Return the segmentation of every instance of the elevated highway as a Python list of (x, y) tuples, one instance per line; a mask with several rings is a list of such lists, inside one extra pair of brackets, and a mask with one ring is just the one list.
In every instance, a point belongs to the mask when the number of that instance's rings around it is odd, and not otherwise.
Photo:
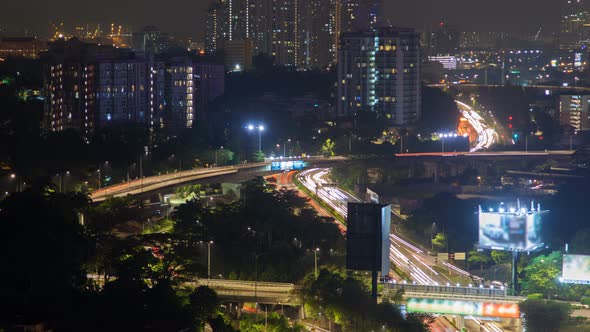
[(224, 301), (233, 302), (252, 302), (268, 304), (300, 305), (296, 292), (297, 288), (294, 284), (288, 283), (262, 282), (234, 280), (210, 279), (199, 279), (198, 281), (185, 284), (188, 286), (196, 287), (201, 286), (207, 286), (215, 290), (220, 298)]
[[(268, 159), (264, 162), (256, 163), (250, 163), (239, 165), (222, 167), (204, 168), (178, 172), (147, 177), (101, 188), (90, 193), (91, 199), (96, 202), (102, 201), (109, 197), (121, 197), (129, 195), (139, 195), (145, 193), (196, 181), (216, 177), (226, 177), (246, 173), (262, 173), (272, 171), (270, 166), (273, 161), (284, 161), (288, 159)], [(333, 157), (329, 158), (319, 157), (310, 157), (306, 158), (301, 158), (308, 164), (324, 164), (349, 160), (345, 157)]]
[[(300, 304), (297, 294), (298, 286), (291, 283), (263, 282), (217, 279), (199, 279), (198, 281), (186, 283), (187, 286), (195, 287), (202, 286), (207, 286), (215, 290), (222, 299), (226, 301), (247, 302), (252, 302), (272, 304), (283, 304), (296, 305)], [(404, 289), (404, 298), (424, 298), (483, 302), (504, 303), (517, 303), (525, 300), (525, 298), (507, 295), (506, 290), (485, 288), (481, 288), (442, 286), (434, 286), (405, 284), (398, 284), (384, 283), (384, 289), (393, 290)]]

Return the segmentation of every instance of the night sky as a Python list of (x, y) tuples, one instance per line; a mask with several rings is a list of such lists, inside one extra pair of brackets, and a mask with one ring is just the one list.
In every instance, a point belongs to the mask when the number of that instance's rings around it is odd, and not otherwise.
[[(162, 30), (180, 37), (202, 37), (204, 11), (210, 0), (96, 0), (92, 1), (68, 0), (5, 0), (0, 7), (0, 25), (13, 34), (26, 27), (44, 38), (47, 33), (49, 20), (62, 20), (69, 26), (81, 23), (104, 23), (114, 21), (137, 27), (149, 24), (157, 25)], [(465, 31), (505, 31), (510, 32), (527, 31), (536, 31), (541, 25), (546, 32), (558, 30), (560, 0), (384, 0), (385, 6), (385, 17), (394, 25), (409, 26), (421, 29), (443, 19)]]

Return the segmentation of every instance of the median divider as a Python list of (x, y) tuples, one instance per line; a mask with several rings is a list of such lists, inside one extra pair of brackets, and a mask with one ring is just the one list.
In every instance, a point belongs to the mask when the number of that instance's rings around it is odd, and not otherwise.
[(337, 220), (346, 227), (346, 218), (340, 214), (333, 208), (327, 204), (316, 195), (312, 192), (300, 182), (298, 178), (298, 174), (296, 174), (293, 181), (299, 190), (303, 191), (304, 193), (328, 212)]

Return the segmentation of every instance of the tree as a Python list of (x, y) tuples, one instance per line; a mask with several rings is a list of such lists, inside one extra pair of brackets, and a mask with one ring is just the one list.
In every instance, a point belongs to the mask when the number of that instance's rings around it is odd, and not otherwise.
[(335, 144), (332, 140), (328, 138), (324, 143), (321, 148), (320, 153), (325, 157), (327, 157), (334, 156), (334, 152)]
[(491, 260), (491, 259), (490, 255), (485, 252), (476, 250), (473, 250), (468, 253), (468, 260), (469, 264), (479, 264), (480, 266), (480, 271), (482, 275), (483, 273), (483, 265), (488, 264)]
[(206, 321), (214, 316), (218, 311), (220, 302), (218, 297), (215, 291), (210, 288), (206, 286), (198, 286), (189, 296), (189, 305), (190, 311), (196, 322), (202, 329), (204, 332)]
[(511, 252), (506, 251), (492, 250), (490, 253), (491, 257), (495, 264), (507, 264), (511, 262), (512, 254)]
[(529, 294), (534, 293), (542, 293), (551, 296), (551, 294), (555, 295), (558, 288), (558, 278), (561, 274), (562, 260), (562, 255), (560, 251), (555, 251), (547, 255), (540, 255), (534, 258), (523, 270), (524, 276), (521, 282), (523, 290)]
[(572, 239), (570, 248), (579, 254), (590, 254), (590, 228), (584, 228), (586, 229), (579, 230)]
[(401, 314), (399, 307), (390, 301), (402, 295), (398, 293), (392, 297), (387, 296), (382, 303), (376, 304), (371, 297), (367, 288), (361, 280), (344, 276), (342, 272), (335, 269), (322, 269), (318, 277), (312, 274), (306, 276), (299, 294), (307, 314), (312, 317), (325, 317), (339, 325), (345, 330), (366, 331), (375, 330), (396, 331), (427, 331), (423, 322), (429, 319), (423, 320), (416, 317), (410, 317), (404, 318)]
[(264, 154), (262, 151), (258, 151), (258, 150), (254, 152), (253, 152), (251, 156), (252, 162), (264, 162), (265, 158)]
[(51, 317), (61, 317), (67, 309), (75, 293), (85, 288), (87, 282), (84, 267), (87, 252), (89, 251), (87, 235), (78, 221), (78, 215), (89, 203), (88, 196), (77, 194), (58, 194), (50, 185), (43, 185), (38, 188), (34, 187), (23, 192), (10, 195), (0, 203), (0, 224), (2, 228), (0, 235), (0, 250), (3, 254), (3, 263), (6, 267), (6, 273), (0, 273), (0, 292), (3, 298), (0, 308), (0, 325), (6, 321), (10, 322), (19, 316), (22, 322), (35, 322)]
[(557, 332), (565, 321), (569, 318), (572, 309), (570, 304), (566, 302), (559, 302), (539, 300), (527, 300), (519, 304), (520, 310), (525, 314), (525, 324), (527, 331), (536, 332)]
[(445, 234), (443, 233), (437, 233), (435, 237), (432, 239), (432, 243), (434, 247), (438, 250), (443, 250), (447, 248), (447, 238)]

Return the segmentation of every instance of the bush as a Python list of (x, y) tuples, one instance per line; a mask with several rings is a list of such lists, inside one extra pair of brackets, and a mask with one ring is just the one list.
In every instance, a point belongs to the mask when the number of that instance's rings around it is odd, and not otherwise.
[(543, 298), (543, 294), (541, 293), (532, 293), (527, 296), (527, 299), (532, 300), (542, 300)]
[(590, 297), (584, 297), (582, 298), (581, 299), (581, 303), (585, 305), (589, 305), (590, 307)]

